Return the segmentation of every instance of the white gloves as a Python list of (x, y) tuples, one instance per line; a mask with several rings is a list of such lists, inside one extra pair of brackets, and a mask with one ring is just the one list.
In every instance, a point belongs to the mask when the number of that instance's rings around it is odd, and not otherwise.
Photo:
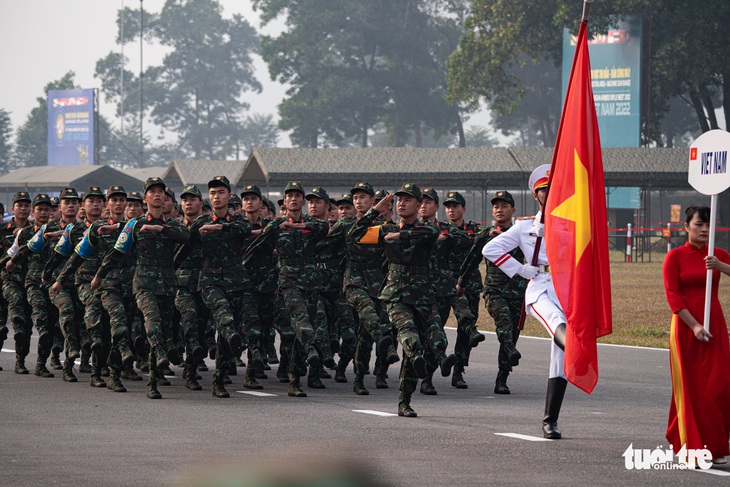
[(539, 273), (538, 267), (532, 266), (528, 264), (523, 264), (517, 272), (520, 276), (528, 280), (535, 278)]
[(538, 237), (543, 238), (544, 236), (544, 224), (542, 223), (534, 223), (533, 226), (533, 233)]

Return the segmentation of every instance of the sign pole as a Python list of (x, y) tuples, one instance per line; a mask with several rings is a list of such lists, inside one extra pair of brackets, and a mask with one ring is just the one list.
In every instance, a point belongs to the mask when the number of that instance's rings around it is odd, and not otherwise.
[[(716, 225), (716, 212), (718, 196), (716, 193), (711, 196), (711, 212), (708, 247), (708, 256), (714, 256)], [(709, 333), (710, 323), (711, 296), (712, 290), (712, 278), (713, 270), (708, 268), (706, 279), (705, 305), (704, 312), (704, 318), (703, 325), (705, 330)]]

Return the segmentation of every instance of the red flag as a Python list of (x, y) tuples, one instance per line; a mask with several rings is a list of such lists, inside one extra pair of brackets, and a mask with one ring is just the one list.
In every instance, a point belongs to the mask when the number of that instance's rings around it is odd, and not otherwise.
[(551, 166), (549, 190), (545, 213), (546, 252), (550, 263), (556, 292), (567, 319), (565, 351), (565, 373), (569, 381), (586, 392), (591, 393), (598, 379), (597, 338), (612, 332), (609, 262), (604, 178), (599, 133), (591, 84), (590, 65), (585, 22), (581, 22), (573, 63)]

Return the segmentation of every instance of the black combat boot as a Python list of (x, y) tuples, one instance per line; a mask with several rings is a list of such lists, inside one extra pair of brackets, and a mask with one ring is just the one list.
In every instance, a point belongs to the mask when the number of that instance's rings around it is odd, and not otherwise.
[(127, 390), (122, 383), (120, 379), (120, 372), (114, 369), (110, 369), (110, 377), (106, 387), (111, 390), (115, 392), (123, 393), (128, 391)]
[(468, 386), (463, 377), (463, 373), (464, 369), (462, 366), (457, 365), (454, 369), (452, 376), (451, 385), (458, 389), (467, 389)]
[(62, 379), (67, 382), (77, 382), (78, 380), (73, 371), (74, 361), (67, 358), (64, 363)]
[(224, 386), (224, 377), (225, 375), (223, 371), (219, 369), (217, 369), (213, 376), (212, 391), (212, 395), (218, 398), (229, 398), (230, 395)]
[(16, 354), (15, 374), (19, 374), (24, 375), (29, 374), (29, 370), (26, 368), (25, 363), (25, 356), (19, 355), (21, 354)]
[(61, 349), (57, 349), (55, 347), (52, 351), (50, 361), (50, 367), (55, 370), (61, 370), (63, 369), (63, 365), (61, 363), (60, 359), (60, 355)]
[(279, 358), (278, 358), (274, 342), (272, 341), (268, 344), (266, 353), (267, 355), (267, 359), (268, 363), (274, 365), (279, 363)]
[(293, 397), (307, 397), (307, 394), (302, 390), (299, 376), (289, 375), (289, 383), (288, 396)]
[(427, 377), (421, 381), (420, 392), (421, 394), (430, 395), (437, 395), (437, 392), (433, 385), (432, 381), (432, 377)]
[(244, 388), (255, 390), (260, 390), (264, 388), (256, 379), (256, 371), (252, 366), (248, 366), (245, 371), (244, 383), (243, 384)]
[(353, 392), (357, 395), (369, 395), (369, 391), (365, 388), (364, 383), (364, 376), (356, 373), (353, 388)]
[(106, 382), (102, 379), (101, 375), (101, 371), (102, 367), (94, 363), (92, 367), (92, 371), (90, 379), (90, 386), (99, 388), (106, 386)]
[(157, 382), (156, 375), (155, 371), (150, 371), (147, 387), (147, 397), (151, 399), (160, 399), (163, 397), (160, 393), (157, 388)]
[(376, 374), (375, 383), (377, 389), (387, 389), (390, 387), (389, 386), (386, 379), (387, 375), (388, 374), (382, 373)]
[(90, 352), (83, 347), (80, 358), (80, 362), (79, 371), (81, 373), (92, 373), (92, 368), (90, 364)]
[(120, 377), (126, 380), (137, 381), (143, 381), (142, 377), (136, 373), (133, 366), (131, 365), (124, 366)]
[(411, 394), (407, 394), (403, 392), (400, 392), (399, 397), (398, 412), (398, 416), (407, 417), (417, 417), (417, 413), (412, 409), (410, 405), (411, 399)]
[(348, 365), (349, 365), (349, 360), (341, 358), (338, 364), (336, 369), (334, 378), (335, 382), (342, 383), (347, 383), (348, 381), (345, 373)]
[(543, 429), (544, 437), (550, 439), (559, 439), (563, 436), (557, 426), (558, 419), (567, 384), (567, 380), (562, 378), (549, 378), (546, 397), (545, 414), (543, 421)]
[(307, 387), (315, 389), (325, 389), (325, 385), (322, 382), (319, 376), (320, 371), (319, 367), (310, 367), (309, 372), (307, 378)]
[(475, 326), (469, 334), (469, 345), (471, 348), (475, 348), (482, 342), (486, 340), (486, 336), (478, 331)]
[(502, 344), (503, 349), (507, 356), (508, 362), (511, 367), (519, 366), (519, 361), (521, 358), (521, 354), (515, 347), (512, 340), (505, 340)]
[(457, 358), (455, 354), (450, 354), (439, 361), (441, 373), (443, 377), (447, 377), (451, 375), (452, 368), (457, 362)]
[(36, 365), (35, 370), (35, 375), (40, 377), (47, 378), (53, 378), (54, 374), (49, 371), (46, 367), (45, 365), (45, 361), (41, 361), (39, 360)]
[[(185, 380), (185, 387), (191, 390), (198, 391), (203, 389), (201, 385), (198, 382), (198, 376), (195, 365), (190, 363), (186, 361), (184, 365), (183, 376)], [(189, 356), (187, 360), (192, 360)]]
[(497, 394), (507, 395), (510, 394), (510, 390), (506, 384), (509, 373), (509, 371), (505, 370), (499, 370), (495, 383), (494, 393)]

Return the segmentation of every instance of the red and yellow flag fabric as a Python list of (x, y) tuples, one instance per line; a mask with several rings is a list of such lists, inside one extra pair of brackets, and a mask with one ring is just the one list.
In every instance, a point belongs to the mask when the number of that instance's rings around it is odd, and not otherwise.
[(586, 22), (581, 22), (576, 48), (551, 166), (549, 191), (545, 212), (545, 244), (557, 295), (567, 318), (565, 352), (565, 373), (569, 381), (586, 392), (591, 394), (598, 380), (597, 337), (611, 333), (612, 325), (605, 187), (599, 134), (592, 89)]

